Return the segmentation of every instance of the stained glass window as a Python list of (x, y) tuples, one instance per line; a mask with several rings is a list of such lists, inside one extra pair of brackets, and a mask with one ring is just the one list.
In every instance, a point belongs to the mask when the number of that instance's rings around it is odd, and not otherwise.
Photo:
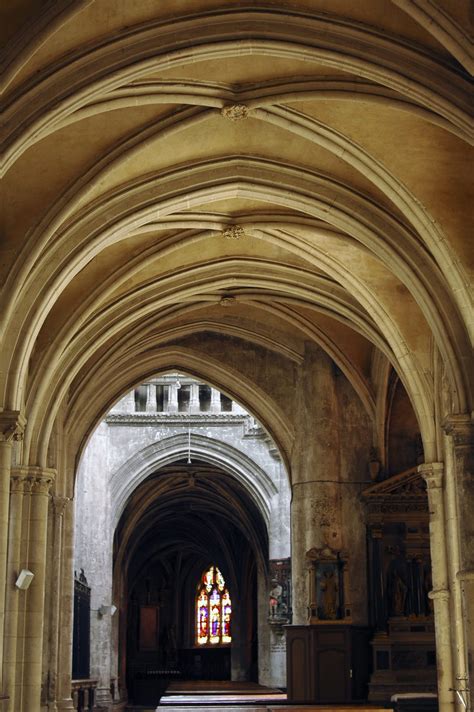
[(227, 644), (231, 643), (231, 622), (232, 606), (230, 596), (221, 572), (216, 566), (211, 566), (202, 576), (199, 584), (196, 597), (196, 637), (198, 645), (208, 645)]

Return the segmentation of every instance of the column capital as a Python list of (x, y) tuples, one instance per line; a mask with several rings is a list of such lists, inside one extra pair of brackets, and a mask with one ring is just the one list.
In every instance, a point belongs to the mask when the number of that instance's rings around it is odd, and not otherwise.
[(432, 600), (439, 600), (443, 601), (448, 602), (450, 598), (450, 591), (447, 589), (435, 589), (433, 590), (428, 592), (428, 598)]
[(474, 447), (474, 423), (470, 415), (466, 414), (461, 414), (457, 415), (451, 415), (444, 421), (443, 426), (445, 433), (453, 438), (454, 444), (457, 447)]
[(33, 495), (42, 495), (47, 496), (54, 481), (56, 474), (56, 470), (49, 468), (44, 468), (33, 466), (28, 468), (28, 479), (31, 484), (31, 491)]
[(25, 489), (25, 485), (27, 481), (29, 474), (28, 468), (22, 467), (16, 467), (12, 469), (10, 475), (10, 485), (11, 493), (23, 493)]
[(23, 439), (24, 430), (26, 425), (26, 418), (18, 411), (2, 411), (0, 414), (0, 443), (5, 442), (9, 443)]
[(65, 512), (67, 506), (71, 499), (67, 497), (57, 496), (53, 496), (52, 501), (55, 513), (58, 517), (62, 518)]
[(423, 463), (418, 466), (417, 470), (426, 483), (428, 491), (442, 488), (444, 476), (444, 463), (440, 462), (434, 462), (430, 463)]

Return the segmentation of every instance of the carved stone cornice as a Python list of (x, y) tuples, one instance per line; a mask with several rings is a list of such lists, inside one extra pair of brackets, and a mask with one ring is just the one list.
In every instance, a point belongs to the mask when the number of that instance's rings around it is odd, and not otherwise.
[(418, 471), (426, 483), (428, 491), (429, 492), (436, 489), (441, 489), (443, 485), (444, 473), (444, 464), (439, 462), (434, 462), (432, 463), (423, 463), (418, 466)]
[(249, 115), (250, 110), (246, 105), (242, 104), (235, 104), (226, 106), (221, 109), (221, 115), (226, 118), (234, 122), (246, 119)]
[(474, 424), (470, 416), (466, 414), (449, 416), (443, 423), (443, 428), (447, 435), (452, 436), (455, 447), (464, 448), (474, 448)]
[(420, 512), (427, 512), (428, 506), (426, 484), (419, 471), (415, 467), (411, 469), (371, 485), (362, 491), (361, 496), (366, 503), (367, 511), (371, 518), (383, 518), (387, 515), (396, 515)]
[(18, 411), (2, 411), (0, 414), (0, 443), (3, 442), (10, 443), (14, 441), (20, 441), (23, 437), (24, 431), (26, 424), (26, 418)]

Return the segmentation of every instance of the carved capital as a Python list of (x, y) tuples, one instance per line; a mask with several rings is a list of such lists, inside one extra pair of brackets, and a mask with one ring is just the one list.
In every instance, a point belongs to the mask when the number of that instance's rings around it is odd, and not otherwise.
[(24, 431), (26, 424), (26, 420), (19, 411), (4, 411), (0, 413), (0, 443), (5, 442), (10, 443), (14, 441), (20, 441), (23, 437)]
[(29, 474), (28, 478), (31, 483), (31, 491), (33, 495), (40, 495), (45, 496), (49, 495), (50, 489), (54, 481), (56, 473), (55, 470), (47, 468), (31, 467), (29, 469)]
[(226, 106), (221, 109), (221, 114), (223, 117), (235, 122), (248, 118), (249, 114), (249, 109), (246, 105), (242, 104), (235, 104)]
[(222, 231), (222, 235), (225, 239), (238, 240), (244, 238), (246, 234), (243, 227), (238, 225), (234, 225), (229, 227)]
[(447, 435), (452, 436), (455, 447), (464, 448), (470, 448), (474, 447), (474, 424), (470, 416), (466, 414), (459, 415), (453, 415), (448, 417), (443, 424), (443, 428)]
[(57, 496), (53, 496), (52, 499), (55, 515), (61, 519), (65, 513), (66, 507), (71, 500), (66, 497)]
[(426, 483), (428, 492), (438, 489), (441, 489), (443, 485), (444, 471), (444, 464), (439, 462), (435, 462), (433, 463), (424, 463), (418, 466), (417, 471), (422, 476)]
[(25, 485), (27, 484), (29, 472), (27, 468), (17, 467), (12, 469), (10, 479), (10, 489), (12, 494), (19, 494), (24, 493), (26, 488)]
[(428, 598), (434, 601), (439, 600), (444, 602), (448, 602), (450, 598), (450, 593), (448, 589), (434, 589), (428, 593)]

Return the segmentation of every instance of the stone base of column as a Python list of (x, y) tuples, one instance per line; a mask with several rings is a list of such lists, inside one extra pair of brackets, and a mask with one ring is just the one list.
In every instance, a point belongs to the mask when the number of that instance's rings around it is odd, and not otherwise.
[(96, 690), (95, 703), (94, 709), (98, 712), (108, 712), (112, 707), (113, 701), (110, 692), (110, 688), (102, 688), (98, 687)]
[(49, 703), (54, 705), (54, 707), (48, 707), (48, 710), (57, 710), (57, 712), (62, 712), (65, 710), (74, 710), (74, 706), (72, 698), (68, 698), (57, 702), (51, 703)]

